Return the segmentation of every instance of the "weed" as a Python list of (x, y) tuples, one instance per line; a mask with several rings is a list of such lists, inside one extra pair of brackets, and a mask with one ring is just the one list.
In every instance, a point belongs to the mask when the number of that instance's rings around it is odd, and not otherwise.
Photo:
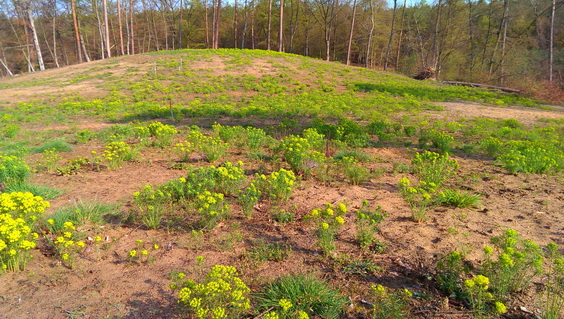
[(249, 253), (249, 257), (253, 260), (261, 262), (270, 261), (280, 261), (284, 260), (288, 258), (292, 251), (290, 246), (278, 243), (268, 243), (262, 240), (258, 240), (260, 241), (255, 242), (253, 247)]
[(357, 239), (362, 249), (369, 250), (372, 245), (378, 241), (374, 236), (379, 230), (379, 225), (384, 219), (387, 215), (385, 211), (379, 206), (374, 210), (369, 210), (367, 207), (367, 202), (364, 202), (361, 209), (356, 212), (357, 220)]
[(352, 157), (344, 157), (339, 160), (337, 165), (340, 167), (344, 174), (350, 184), (355, 185), (359, 185), (367, 181), (371, 178), (371, 173), (369, 169), (364, 167), (358, 163), (356, 159)]
[(295, 217), (295, 213), (291, 211), (283, 210), (275, 210), (275, 211), (271, 213), (272, 219), (277, 222), (283, 224), (289, 223), (294, 221)]
[(311, 275), (294, 274), (283, 276), (279, 278), (265, 287), (263, 292), (257, 297), (259, 305), (261, 309), (275, 309), (275, 311), (284, 310), (280, 304), (280, 300), (286, 300), (293, 305), (285, 311), (292, 310), (292, 316), (285, 318), (300, 318), (298, 312), (301, 311), (306, 313), (311, 317), (318, 317), (330, 319), (337, 319), (345, 309), (346, 299), (340, 295), (338, 291), (333, 289), (325, 282), (318, 279)]
[(89, 223), (100, 225), (106, 223), (108, 219), (115, 215), (119, 212), (119, 207), (116, 205), (106, 204), (94, 201), (78, 201), (69, 206), (63, 207), (59, 209), (49, 216), (50, 222), (45, 225), (51, 234), (63, 230), (65, 222), (70, 222), (74, 225), (79, 226)]
[(227, 150), (229, 146), (227, 143), (222, 142), (220, 138), (213, 137), (209, 137), (204, 135), (200, 132), (196, 130), (193, 130), (188, 133), (187, 140), (194, 145), (195, 149), (202, 153), (208, 160), (208, 161), (213, 163), (219, 159)]
[(545, 290), (542, 296), (541, 303), (543, 311), (541, 318), (546, 319), (554, 319), (561, 318), (561, 314), (564, 308), (564, 259), (562, 255), (559, 251), (559, 246), (551, 242), (547, 247), (546, 258), (548, 262), (548, 268), (545, 274), (546, 278)]
[(51, 140), (42, 144), (42, 145), (35, 147), (34, 147), (30, 150), (34, 153), (43, 153), (48, 150), (52, 150), (54, 152), (68, 152), (73, 150), (72, 146), (66, 142), (62, 140), (58, 139), (54, 139), (56, 140)]
[(437, 202), (441, 205), (452, 206), (462, 208), (477, 207), (480, 203), (480, 194), (472, 194), (463, 191), (450, 189), (445, 189), (438, 194)]
[(412, 161), (412, 167), (415, 174), (417, 174), (421, 181), (428, 183), (434, 183), (438, 187), (442, 186), (444, 182), (455, 175), (459, 166), (456, 160), (450, 160), (448, 154), (443, 155), (428, 151), (421, 153), (416, 153)]
[(408, 317), (409, 313), (409, 307), (408, 300), (412, 297), (412, 293), (408, 289), (398, 290), (394, 290), (388, 289), (381, 285), (373, 285), (371, 288), (374, 298), (373, 313), (373, 318), (378, 319), (399, 319)]
[(259, 175), (257, 173), (255, 181), (258, 188), (262, 193), (262, 195), (268, 197), (272, 200), (276, 202), (283, 202), (288, 201), (290, 197), (295, 186), (296, 177), (293, 172), (281, 168), (278, 172), (273, 172), (268, 176), (263, 174)]
[(57, 166), (58, 162), (63, 158), (57, 153), (56, 153), (55, 149), (49, 149), (42, 152), (41, 161), (40, 165), (37, 167), (48, 172), (53, 172)]
[(6, 187), (10, 185), (24, 182), (28, 176), (30, 172), (30, 168), (26, 165), (23, 159), (19, 157), (10, 155), (0, 155), (0, 187)]
[(238, 200), (241, 205), (243, 213), (247, 218), (251, 217), (254, 211), (254, 207), (260, 199), (262, 193), (256, 186), (254, 182), (251, 182), (247, 187), (240, 191), (239, 195)]
[(316, 234), (318, 241), (318, 245), (324, 253), (325, 255), (329, 255), (336, 247), (334, 243), (334, 239), (338, 229), (345, 223), (343, 216), (347, 214), (347, 209), (346, 205), (342, 203), (339, 203), (335, 206), (327, 203), (325, 209), (315, 209), (303, 218), (313, 220), (317, 225)]

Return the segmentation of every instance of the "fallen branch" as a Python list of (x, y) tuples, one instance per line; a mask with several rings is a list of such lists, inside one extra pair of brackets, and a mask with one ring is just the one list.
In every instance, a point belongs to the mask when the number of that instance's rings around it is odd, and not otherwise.
[(457, 85), (473, 87), (489, 89), (494, 89), (503, 91), (503, 92), (520, 94), (521, 92), (520, 90), (509, 88), (490, 85), (477, 83), (464, 82), (452, 81), (441, 81), (441, 83), (451, 85)]

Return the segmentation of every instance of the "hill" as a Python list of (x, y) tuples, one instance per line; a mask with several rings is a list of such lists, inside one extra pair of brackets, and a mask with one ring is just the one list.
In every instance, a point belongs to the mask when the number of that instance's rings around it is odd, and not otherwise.
[[(552, 279), (534, 267), (545, 267), (553, 277), (562, 275), (548, 265), (562, 251), (541, 249), (552, 243), (562, 245), (564, 194), (564, 112), (560, 106), (546, 106), (524, 97), (417, 81), (399, 75), (280, 53), (248, 50), (182, 50), (115, 58), (0, 80), (0, 212), (24, 218), (29, 227), (14, 241), (9, 232), (0, 231), (0, 240), (13, 246), (0, 250), (0, 262), (8, 270), (27, 260), (25, 271), (9, 271), (0, 276), (1, 314), (11, 318), (53, 318), (82, 316), (92, 318), (185, 318), (191, 306), (180, 308), (170, 285), (185, 285), (178, 272), (199, 283), (214, 264), (235, 266), (252, 292), (251, 308), (239, 316), (253, 318), (272, 310), (294, 319), (304, 296), (264, 294), (280, 275), (292, 275), (298, 281), (307, 281), (298, 274), (309, 274), (327, 289), (338, 289), (345, 298), (324, 296), (317, 299), (332, 302), (342, 318), (374, 317), (378, 311), (414, 318), (446, 315), (452, 318), (468, 318), (477, 313), (495, 317), (496, 302), (504, 302), (511, 315), (524, 315), (518, 306), (547, 311), (538, 300), (551, 297), (534, 289)], [(461, 283), (479, 274), (489, 277), (491, 285), (482, 292)], [(43, 213), (43, 199), (20, 199), (18, 191), (34, 193), (49, 201), (50, 207)], [(310, 316), (332, 317), (319, 308), (303, 306)], [(493, 295), (480, 305), (473, 297), (487, 292)], [(497, 248), (490, 256), (482, 253), (486, 244)], [(289, 299), (294, 305), (285, 310), (279, 299)], [(13, 225), (2, 219), (0, 225)], [(413, 292), (409, 298), (402, 289)]]

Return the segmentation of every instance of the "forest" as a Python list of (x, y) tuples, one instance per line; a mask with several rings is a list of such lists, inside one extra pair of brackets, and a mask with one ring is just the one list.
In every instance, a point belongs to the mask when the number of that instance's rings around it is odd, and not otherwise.
[(519, 88), (531, 93), (546, 91), (561, 92), (563, 80), (564, 38), (562, 0), (503, 0), (499, 1), (443, 0), (416, 3), (398, 0), (389, 3), (381, 0), (221, 0), (82, 0), (0, 0), (0, 76), (9, 76), (111, 57), (171, 49), (230, 48), (262, 49), (291, 53), (354, 65), (386, 70), (412, 75), (426, 69), (435, 69), (437, 79), (486, 83)]

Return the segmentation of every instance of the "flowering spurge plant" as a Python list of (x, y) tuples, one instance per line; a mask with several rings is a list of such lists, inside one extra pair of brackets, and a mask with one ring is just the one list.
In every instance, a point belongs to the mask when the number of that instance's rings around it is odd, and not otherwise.
[(318, 241), (318, 245), (324, 253), (324, 254), (329, 255), (336, 247), (334, 243), (335, 236), (338, 230), (345, 222), (344, 217), (347, 212), (347, 208), (345, 204), (339, 202), (336, 206), (330, 203), (326, 205), (324, 209), (314, 209), (307, 215), (303, 218), (313, 221), (317, 225), (316, 234)]
[(534, 276), (542, 273), (543, 263), (543, 257), (541, 248), (533, 241), (523, 239), (514, 229), (506, 229), (503, 234), (492, 238), (491, 241), (495, 248), (487, 246), (483, 249), (486, 256), (486, 260), (482, 266), (481, 273), (485, 275), (492, 280), (491, 289), (495, 296), (504, 301), (509, 300), (511, 294), (525, 289)]
[(296, 310), (291, 301), (286, 299), (280, 299), (277, 305), (279, 309), (266, 313), (264, 317), (266, 319), (308, 319), (310, 318), (307, 312), (300, 310)]
[(419, 177), (420, 181), (423, 181), (429, 184), (433, 183), (436, 187), (440, 188), (444, 182), (455, 175), (459, 165), (457, 161), (449, 158), (449, 154), (440, 154), (428, 151), (415, 154), (412, 160), (412, 168), (414, 173)]
[(224, 219), (229, 212), (228, 205), (224, 201), (224, 195), (220, 193), (213, 193), (208, 191), (204, 191), (196, 196), (195, 202), (195, 206), (197, 210), (198, 216), (198, 220), (197, 225), (203, 228), (214, 228), (218, 222)]
[(226, 162), (222, 164), (218, 167), (211, 166), (210, 168), (212, 172), (215, 183), (216, 181), (215, 191), (222, 193), (226, 195), (233, 195), (237, 194), (242, 185), (246, 179), (242, 161), (238, 161), (238, 162), (234, 164), (230, 162)]
[(274, 201), (280, 202), (284, 202), (289, 200), (293, 190), (295, 187), (296, 176), (293, 172), (281, 168), (278, 172), (272, 172), (269, 176), (262, 174), (256, 174), (255, 182), (257, 187), (261, 191), (263, 196), (268, 197)]
[(27, 262), (31, 257), (29, 250), (35, 248), (38, 234), (32, 231), (34, 225), (38, 217), (49, 207), (49, 203), (38, 196), (28, 193), (14, 192), (16, 193), (4, 193), (0, 194), (0, 263), (1, 271), (23, 270)]
[(26, 165), (24, 160), (20, 157), (9, 155), (4, 155), (0, 154), (0, 183), (7, 185), (13, 183), (19, 183), (24, 181), (30, 172), (30, 168)]
[(154, 261), (154, 257), (153, 255), (156, 250), (160, 249), (159, 245), (155, 243), (147, 247), (147, 243), (141, 239), (135, 240), (135, 248), (130, 250), (127, 252), (128, 256), (128, 260), (133, 263), (148, 263)]
[(187, 141), (186, 141), (175, 144), (173, 149), (175, 153), (179, 156), (180, 161), (184, 162), (188, 162), (191, 160), (191, 156), (192, 154), (195, 150), (194, 144), (190, 142)]
[(476, 317), (481, 318), (490, 317), (490, 314), (502, 314), (507, 311), (506, 307), (502, 302), (496, 301), (493, 294), (488, 291), (489, 289), (490, 282), (489, 278), (482, 275), (478, 275), (470, 279), (464, 281), (464, 288)]
[(258, 189), (254, 181), (245, 188), (239, 191), (239, 195), (238, 200), (242, 208), (243, 213), (247, 218), (251, 217), (254, 210), (254, 206), (259, 202), (262, 192)]
[(411, 181), (407, 178), (403, 178), (399, 180), (400, 191), (401, 195), (409, 205), (412, 212), (412, 219), (418, 222), (425, 221), (427, 218), (426, 214), (429, 207), (435, 204), (434, 203), (433, 195), (437, 190), (437, 185), (432, 182), (421, 181), (419, 186), (412, 186)]
[(408, 289), (398, 290), (394, 290), (388, 289), (381, 285), (372, 285), (371, 288), (374, 298), (373, 311), (373, 318), (385, 318), (394, 319), (407, 318), (409, 315), (409, 298), (411, 298), (413, 294)]
[(381, 207), (382, 206), (377, 206), (376, 209), (368, 209), (368, 202), (363, 202), (362, 208), (356, 212), (357, 220), (357, 239), (361, 248), (367, 250), (371, 248), (372, 244), (378, 240), (374, 236), (379, 230), (379, 224), (383, 221), (387, 214)]
[(326, 159), (324, 154), (318, 151), (312, 150), (313, 147), (308, 139), (292, 135), (281, 140), (279, 147), (286, 161), (290, 166), (293, 172), (298, 173), (303, 173), (306, 175), (314, 168), (324, 162)]
[(173, 140), (174, 136), (177, 132), (176, 128), (170, 125), (167, 125), (160, 122), (151, 122), (147, 127), (149, 131), (150, 136), (154, 138), (153, 144), (159, 147), (163, 147), (171, 145)]
[(236, 268), (232, 266), (214, 265), (210, 271), (200, 283), (193, 280), (184, 280), (186, 273), (177, 273), (170, 287), (174, 290), (178, 289), (178, 302), (187, 307), (194, 317), (201, 319), (239, 318), (244, 313), (251, 308), (249, 296), (250, 289), (238, 276)]
[(214, 162), (218, 160), (225, 153), (229, 147), (229, 144), (225, 143), (218, 137), (210, 137), (203, 135), (199, 130), (193, 130), (189, 132), (187, 137), (187, 141), (193, 144), (195, 149), (201, 153), (207, 158), (209, 162)]
[(123, 142), (111, 142), (106, 145), (102, 156), (106, 162), (108, 167), (113, 169), (121, 166), (125, 160), (130, 160), (133, 156), (131, 148), (127, 143)]
[[(63, 224), (63, 229), (60, 231), (54, 234), (54, 239), (52, 243), (57, 255), (61, 260), (64, 266), (72, 269), (76, 261), (77, 255), (83, 251), (86, 245), (84, 241), (79, 241), (75, 239), (76, 235), (76, 229), (75, 225), (71, 222), (68, 221)], [(47, 219), (47, 223), (52, 225), (55, 222), (51, 219)]]

